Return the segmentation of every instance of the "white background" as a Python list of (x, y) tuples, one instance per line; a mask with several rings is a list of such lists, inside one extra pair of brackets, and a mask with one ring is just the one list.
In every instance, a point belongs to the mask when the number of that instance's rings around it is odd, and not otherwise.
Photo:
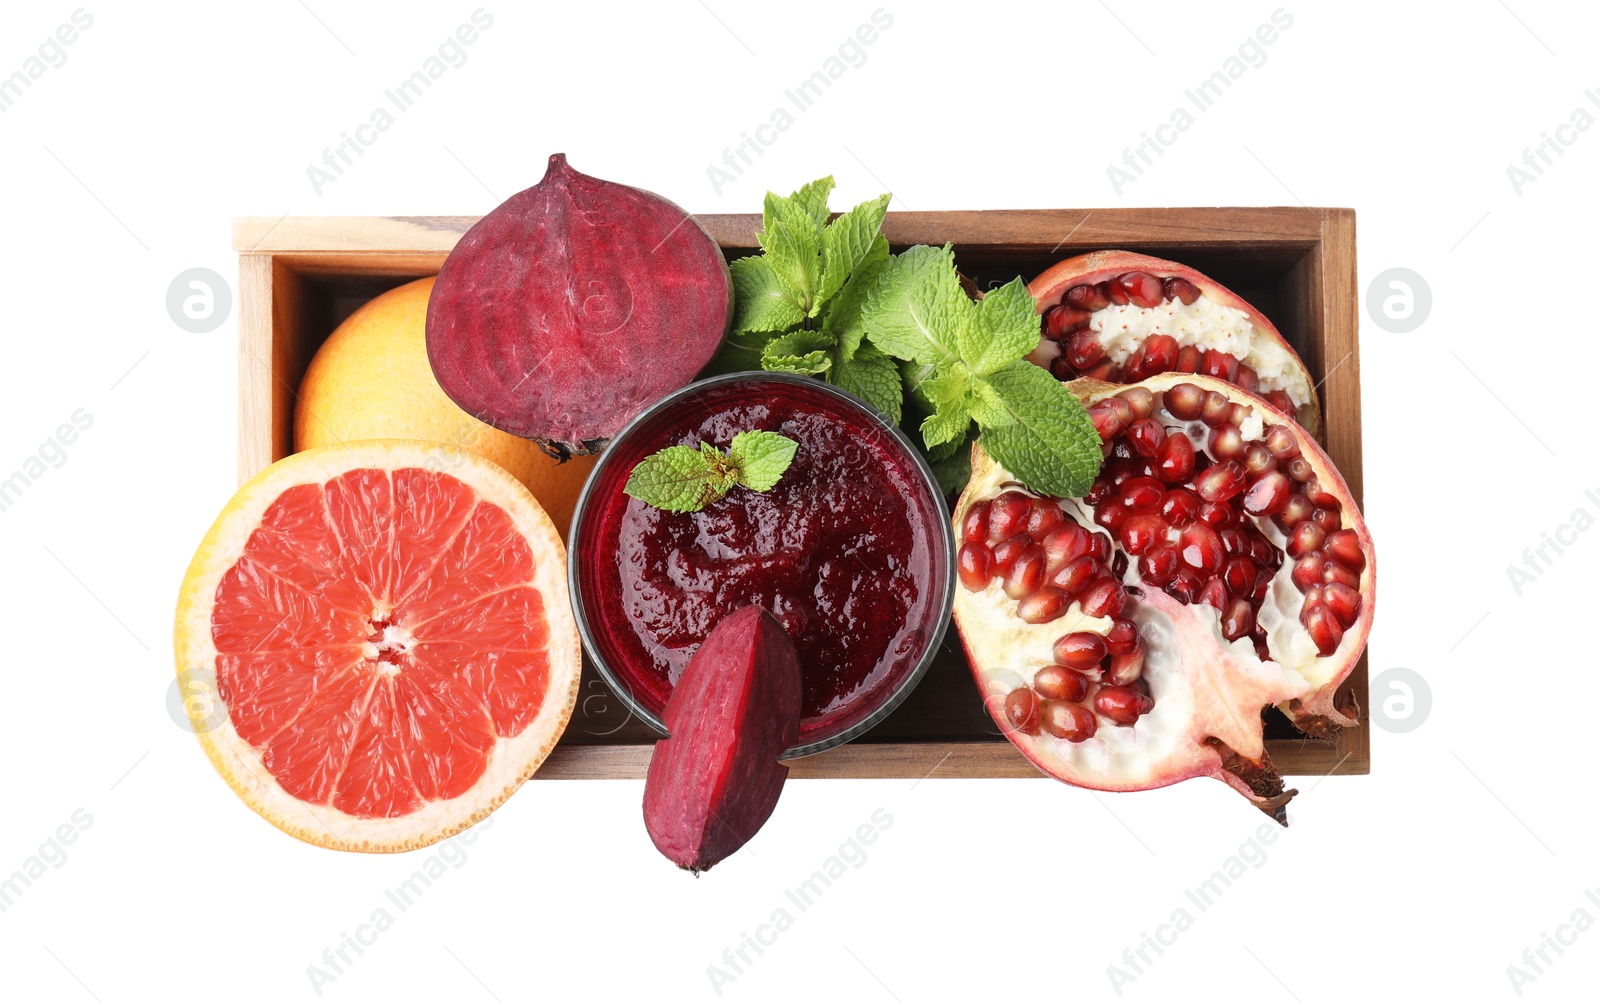
[[(1600, 689), (1590, 631), (1600, 533), (1587, 532), (1518, 596), (1505, 570), (1600, 494), (1593, 415), (1596, 127), (1518, 195), (1505, 171), (1600, 90), (1593, 5), (1486, 0), (1286, 6), (1294, 25), (1144, 176), (1117, 195), (1105, 171), (1272, 15), (1273, 1), (1225, 4), (885, 4), (893, 26), (740, 180), (716, 194), (705, 171), (869, 19), (877, 2), (741, 6), (730, 0), (671, 0), (612, 11), (599, 4), (488, 5), (494, 25), (344, 176), (317, 195), (305, 174), (478, 5), (266, 1), (255, 4), (92, 5), (93, 25), (0, 119), (4, 364), (0, 368), (0, 477), (19, 467), (78, 407), (93, 426), (0, 519), (4, 547), (0, 875), (20, 865), (78, 808), (93, 818), (54, 867), (0, 915), (0, 991), (7, 999), (316, 999), (307, 973), (433, 850), (396, 858), (344, 855), (297, 843), (238, 801), (168, 713), (171, 605), (191, 550), (235, 486), (235, 324), (201, 335), (179, 330), (164, 307), (168, 283), (190, 266), (235, 275), (228, 225), (234, 215), (478, 214), (541, 176), (548, 153), (565, 150), (578, 169), (663, 193), (694, 212), (753, 212), (763, 193), (834, 173), (837, 208), (892, 188), (899, 209), (1308, 204), (1356, 208), (1362, 292), (1387, 267), (1413, 268), (1432, 287), (1432, 314), (1411, 334), (1386, 333), (1362, 310), (1367, 513), (1381, 553), (1382, 600), (1370, 647), (1373, 673), (1406, 666), (1428, 680), (1432, 711), (1408, 734), (1374, 730), (1371, 776), (1299, 779), (1292, 827), (1204, 914), (1183, 897), (1253, 838), (1263, 818), (1218, 783), (1113, 797), (1043, 781), (795, 782), (750, 847), (697, 881), (665, 864), (642, 830), (639, 782), (532, 782), (500, 810), (454, 868), (331, 984), (324, 999), (716, 999), (707, 969), (784, 906), (795, 920), (721, 995), (746, 1000), (1116, 999), (1107, 968), (1185, 905), (1195, 923), (1121, 991), (1126, 999), (1516, 997), (1506, 969), (1581, 910), (1598, 919), (1592, 725)], [(801, 914), (784, 898), (880, 808), (893, 818), (861, 863)], [(18, 68), (75, 8), (69, 3), (8, 4), (0, 20), (0, 76)], [(1600, 932), (1568, 929), (1577, 941), (1522, 990), (1528, 998), (1574, 999), (1600, 975)]]

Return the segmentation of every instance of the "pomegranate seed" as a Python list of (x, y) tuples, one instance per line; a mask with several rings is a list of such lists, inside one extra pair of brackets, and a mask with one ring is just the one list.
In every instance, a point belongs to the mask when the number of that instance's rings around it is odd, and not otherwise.
[(1264, 473), (1276, 467), (1277, 459), (1263, 443), (1258, 441), (1249, 443), (1244, 453), (1243, 462), (1248, 472), (1254, 475)]
[(1121, 485), (1119, 499), (1124, 508), (1137, 512), (1152, 512), (1159, 508), (1164, 494), (1164, 486), (1153, 477), (1139, 476), (1128, 479)]
[(987, 545), (978, 541), (970, 541), (962, 545), (958, 553), (958, 575), (964, 587), (971, 591), (983, 591), (991, 577), (992, 563), (992, 553)]
[(1289, 395), (1284, 390), (1275, 390), (1264, 395), (1267, 402), (1276, 410), (1292, 417), (1296, 415), (1296, 409)]
[(1096, 579), (1085, 591), (1079, 601), (1086, 616), (1094, 617), (1111, 617), (1121, 613), (1127, 603), (1127, 594), (1122, 584), (1109, 577)]
[(1050, 585), (1044, 585), (1021, 599), (1018, 608), (1018, 616), (1024, 623), (1037, 624), (1052, 621), (1062, 616), (1067, 610), (1071, 602), (1070, 597), (1060, 589)]
[(1171, 371), (1176, 365), (1180, 347), (1176, 339), (1168, 335), (1157, 334), (1149, 337), (1144, 343), (1142, 357), (1142, 368), (1147, 375), (1156, 375)]
[(1237, 369), (1234, 382), (1243, 389), (1253, 394), (1259, 391), (1259, 378), (1255, 370), (1251, 367), (1241, 363)]
[(1348, 628), (1354, 624), (1359, 615), (1363, 598), (1357, 590), (1339, 582), (1324, 584), (1322, 592), (1323, 602), (1334, 615), (1342, 627)]
[(1134, 477), (1142, 476), (1142, 467), (1126, 458), (1119, 458), (1117, 462), (1112, 464), (1109, 473), (1113, 485), (1120, 489), (1122, 485)]
[(995, 543), (1005, 540), (1023, 531), (1031, 508), (1031, 498), (1017, 491), (1005, 491), (990, 502), (989, 525), (989, 543)]
[(1290, 477), (1296, 481), (1302, 483), (1311, 479), (1315, 473), (1308, 460), (1300, 456), (1295, 456), (1286, 463), (1285, 469)]
[(1194, 521), (1202, 505), (1200, 497), (1185, 488), (1176, 488), (1165, 492), (1159, 511), (1162, 517), (1172, 526), (1180, 528)]
[(1039, 730), (1038, 701), (1034, 692), (1029, 687), (1020, 687), (1009, 694), (1004, 703), (1004, 713), (1007, 723), (1014, 730), (1030, 735), (1036, 735)]
[(1191, 383), (1178, 383), (1166, 390), (1163, 396), (1163, 407), (1178, 420), (1188, 421), (1197, 419), (1201, 416), (1206, 394), (1200, 387)]
[(1055, 737), (1074, 743), (1082, 742), (1092, 737), (1097, 731), (1098, 723), (1093, 713), (1086, 708), (1075, 704), (1047, 699), (1040, 707), (1040, 723), (1045, 731)]
[(1132, 387), (1118, 393), (1117, 397), (1127, 402), (1132, 409), (1136, 419), (1142, 419), (1147, 418), (1153, 413), (1155, 405), (1155, 395), (1149, 390), (1143, 387)]
[(1231, 557), (1247, 553), (1249, 543), (1243, 531), (1234, 527), (1230, 527), (1217, 532), (1221, 541), (1225, 555)]
[(1112, 540), (1106, 533), (1093, 533), (1091, 537), (1091, 555), (1102, 564), (1110, 558), (1112, 550)]
[(1066, 667), (1081, 671), (1090, 671), (1096, 669), (1107, 654), (1106, 640), (1100, 635), (1090, 632), (1081, 631), (1068, 634), (1056, 640), (1052, 652), (1055, 662)]
[(1025, 549), (1034, 545), (1029, 537), (1024, 533), (1019, 533), (995, 545), (992, 549), (991, 574), (1004, 576), (1008, 574)]
[(1089, 284), (1081, 284), (1068, 289), (1063, 298), (1063, 303), (1075, 309), (1092, 312), (1102, 309), (1111, 303), (1110, 298), (1101, 294), (1095, 285)]
[(1340, 508), (1340, 503), (1338, 497), (1326, 491), (1321, 485), (1317, 478), (1313, 477), (1306, 482), (1302, 490), (1315, 506), (1323, 508), (1330, 508), (1337, 512)]
[(1086, 554), (1068, 562), (1059, 570), (1050, 576), (1050, 582), (1070, 596), (1078, 596), (1100, 572), (1102, 565), (1092, 554)]
[(963, 521), (963, 542), (974, 541), (987, 542), (990, 513), (990, 502), (986, 500), (973, 505), (968, 511)]
[(1184, 563), (1205, 575), (1215, 574), (1223, 565), (1224, 553), (1219, 536), (1213, 529), (1201, 523), (1195, 523), (1185, 528), (1180, 535), (1179, 554)]
[(1199, 594), (1198, 602), (1213, 606), (1219, 613), (1225, 611), (1229, 598), (1225, 583), (1219, 578), (1214, 577), (1206, 581)]
[(1283, 510), (1275, 519), (1278, 526), (1286, 532), (1293, 526), (1303, 521), (1310, 519), (1315, 508), (1307, 497), (1297, 493), (1290, 496)]
[(1128, 509), (1121, 505), (1120, 499), (1106, 500), (1096, 507), (1094, 520), (1096, 524), (1108, 530), (1112, 533), (1116, 533), (1131, 513)]
[(1114, 396), (1103, 399), (1100, 403), (1109, 408), (1116, 414), (1121, 427), (1125, 429), (1135, 421), (1136, 417), (1132, 406), (1127, 400)]
[(1242, 426), (1246, 419), (1248, 419), (1253, 413), (1250, 407), (1242, 403), (1235, 403), (1231, 404), (1229, 421), (1233, 424)]
[(1267, 597), (1276, 573), (1272, 568), (1264, 567), (1258, 572), (1256, 581), (1249, 597), (1253, 603), (1259, 604)]
[(1078, 378), (1079, 374), (1064, 355), (1059, 355), (1049, 361), (1049, 372), (1058, 380), (1065, 382)]
[(1124, 580), (1129, 564), (1129, 556), (1124, 552), (1120, 550), (1113, 555), (1111, 563), (1112, 576), (1119, 581)]
[(1252, 531), (1248, 536), (1249, 546), (1249, 555), (1258, 565), (1275, 568), (1282, 564), (1283, 555), (1274, 545), (1258, 532)]
[(1208, 438), (1208, 452), (1214, 459), (1221, 460), (1242, 458), (1247, 447), (1239, 427), (1231, 424), (1225, 424), (1212, 430)]
[(1052, 531), (1066, 521), (1066, 515), (1056, 500), (1048, 498), (1035, 498), (1031, 504), (1026, 526), (1026, 531), (1036, 540), (1041, 541)]
[(1119, 305), (1125, 305), (1130, 302), (1128, 294), (1119, 283), (1113, 280), (1109, 280), (1097, 284), (1097, 290), (1109, 299), (1112, 304)]
[(1271, 516), (1283, 511), (1290, 497), (1290, 481), (1280, 471), (1272, 470), (1258, 476), (1240, 502), (1244, 511), (1254, 516)]
[(1111, 656), (1111, 661), (1104, 680), (1111, 685), (1125, 685), (1138, 679), (1142, 673), (1145, 655), (1142, 647), (1135, 646), (1131, 651)]
[(1133, 686), (1102, 687), (1096, 694), (1093, 701), (1094, 707), (1098, 713), (1119, 724), (1126, 725), (1133, 725), (1138, 718), (1153, 709), (1153, 701), (1149, 695)]
[(1224, 502), (1239, 494), (1247, 484), (1246, 472), (1242, 464), (1231, 459), (1211, 467), (1195, 479), (1195, 491), (1203, 500), (1211, 502)]
[(1109, 359), (1103, 359), (1082, 372), (1082, 377), (1108, 382), (1118, 382), (1118, 370)]
[(1216, 530), (1220, 530), (1231, 525), (1236, 521), (1233, 509), (1223, 502), (1203, 502), (1199, 510), (1197, 516), (1200, 522)]
[(1174, 276), (1165, 279), (1163, 283), (1164, 295), (1170, 299), (1177, 299), (1185, 305), (1191, 305), (1199, 298), (1200, 290), (1191, 282), (1183, 278)]
[(1099, 402), (1087, 408), (1087, 412), (1098, 435), (1103, 443), (1111, 442), (1123, 429), (1120, 420), (1112, 409), (1103, 402)]
[(1221, 393), (1217, 391), (1207, 391), (1200, 415), (1201, 420), (1212, 427), (1216, 427), (1225, 423), (1230, 419), (1232, 411), (1232, 403)]
[(1355, 531), (1347, 529), (1340, 529), (1330, 533), (1326, 545), (1327, 554), (1346, 568), (1359, 573), (1365, 568), (1366, 558), (1361, 549), (1359, 539)]
[(1047, 312), (1044, 319), (1043, 333), (1046, 338), (1059, 341), (1071, 334), (1086, 327), (1090, 319), (1089, 312), (1058, 304)]
[(1033, 684), (1033, 688), (1039, 696), (1052, 700), (1077, 702), (1087, 695), (1089, 682), (1086, 677), (1063, 665), (1050, 665), (1041, 669), (1036, 673)]
[(1201, 359), (1201, 352), (1198, 347), (1191, 345), (1183, 347), (1180, 351), (1174, 370), (1183, 373), (1194, 373), (1198, 371)]
[(1334, 560), (1328, 559), (1322, 564), (1322, 581), (1329, 584), (1336, 583), (1342, 584), (1353, 589), (1359, 588), (1359, 575), (1353, 571)]
[(1224, 565), (1221, 578), (1231, 596), (1242, 598), (1250, 596), (1254, 591), (1259, 568), (1249, 557), (1237, 556), (1229, 559)]
[(1106, 649), (1108, 653), (1113, 656), (1130, 652), (1138, 646), (1137, 626), (1133, 621), (1122, 617), (1116, 617), (1113, 623), (1112, 629), (1105, 635)]
[(1050, 531), (1040, 543), (1045, 552), (1047, 561), (1046, 568), (1047, 574), (1053, 575), (1070, 561), (1087, 553), (1089, 548), (1089, 534), (1083, 527), (1072, 521), (1067, 521)]
[(1285, 460), (1299, 455), (1299, 445), (1295, 436), (1286, 425), (1274, 425), (1268, 429), (1264, 440), (1267, 447), (1279, 460)]
[(1188, 479), (1193, 473), (1195, 466), (1195, 449), (1187, 436), (1181, 433), (1166, 435), (1156, 453), (1154, 469), (1157, 477), (1169, 484), (1179, 483)]
[(1097, 332), (1086, 328), (1073, 333), (1066, 341), (1062, 354), (1074, 367), (1080, 370), (1088, 369), (1104, 359), (1104, 349), (1100, 342)]
[(1301, 611), (1301, 620), (1322, 656), (1331, 655), (1338, 647), (1344, 633), (1344, 628), (1330, 609), (1326, 605), (1308, 603)]
[(1145, 458), (1155, 458), (1167, 437), (1166, 428), (1155, 418), (1145, 418), (1135, 422), (1127, 431), (1127, 437), (1136, 453)]
[(1322, 581), (1324, 558), (1320, 552), (1312, 552), (1304, 555), (1297, 560), (1291, 575), (1292, 582), (1303, 592), (1317, 585)]
[(1019, 554), (1004, 575), (1004, 590), (1010, 598), (1020, 600), (1038, 590), (1045, 580), (1045, 556), (1042, 548), (1030, 542)]
[(1142, 271), (1133, 271), (1121, 275), (1114, 281), (1114, 287), (1121, 287), (1131, 304), (1144, 308), (1158, 307), (1162, 301), (1162, 283), (1154, 276)]
[(1313, 551), (1321, 548), (1326, 538), (1326, 531), (1311, 521), (1304, 521), (1297, 524), (1289, 533), (1285, 549), (1289, 556), (1297, 559)]
[(1338, 530), (1342, 524), (1340, 514), (1337, 509), (1323, 508), (1319, 507), (1313, 510), (1312, 521), (1330, 534)]
[(1163, 587), (1171, 583), (1179, 568), (1179, 558), (1177, 550), (1170, 546), (1160, 546), (1149, 550), (1140, 556), (1139, 571), (1141, 579), (1154, 586)]
[(1092, 485), (1090, 491), (1085, 495), (1083, 500), (1092, 507), (1111, 497), (1116, 494), (1117, 485), (1108, 472), (1103, 472)]
[(1239, 361), (1227, 353), (1214, 349), (1208, 349), (1203, 352), (1199, 372), (1204, 375), (1212, 376), (1232, 383), (1236, 375)]
[(1191, 568), (1185, 567), (1180, 567), (1172, 582), (1165, 587), (1165, 592), (1184, 603), (1193, 603), (1198, 596), (1202, 587), (1203, 581), (1198, 572)]
[(1152, 513), (1138, 513), (1127, 519), (1118, 530), (1119, 540), (1128, 553), (1139, 556), (1158, 544), (1165, 543), (1169, 527), (1161, 517)]
[(1255, 628), (1255, 615), (1250, 603), (1242, 598), (1235, 598), (1228, 606), (1222, 618), (1222, 631), (1225, 638), (1230, 641), (1250, 635)]

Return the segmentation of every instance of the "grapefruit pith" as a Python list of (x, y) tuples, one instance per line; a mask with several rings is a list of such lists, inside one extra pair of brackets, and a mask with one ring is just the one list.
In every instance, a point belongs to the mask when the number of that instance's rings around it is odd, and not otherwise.
[(185, 704), (195, 731), (216, 768), (244, 801), (278, 827), (307, 842), (347, 850), (396, 851), (427, 845), (483, 819), (531, 775), (549, 753), (570, 717), (579, 684), (579, 640), (568, 597), (563, 544), (550, 520), (524, 486), (492, 462), (432, 442), (375, 440), (298, 452), (274, 464), (239, 490), (202, 541), (183, 581), (175, 623), (176, 666), (191, 692), (198, 682), (221, 706), (209, 712), (200, 700)]

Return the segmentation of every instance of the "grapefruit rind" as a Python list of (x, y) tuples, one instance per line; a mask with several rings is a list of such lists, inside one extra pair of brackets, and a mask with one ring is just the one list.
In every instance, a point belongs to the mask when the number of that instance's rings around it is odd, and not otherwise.
[(417, 467), (451, 475), (470, 486), (482, 500), (501, 506), (538, 556), (531, 584), (541, 594), (548, 631), (548, 688), (537, 716), (514, 738), (498, 737), (484, 774), (461, 796), (427, 803), (415, 812), (397, 817), (359, 817), (325, 804), (308, 804), (285, 791), (263, 764), (261, 752), (242, 739), (227, 714), (215, 715), (203, 700), (186, 701), (184, 711), (213, 766), (246, 804), (280, 829), (308, 843), (335, 849), (365, 852), (396, 852), (424, 847), (455, 834), (483, 819), (535, 773), (554, 747), (570, 719), (580, 687), (581, 647), (568, 593), (565, 547), (551, 520), (526, 488), (499, 466), (468, 452), (436, 443), (404, 440), (370, 440), (309, 449), (276, 462), (243, 486), (222, 511), (196, 550), (182, 584), (175, 619), (174, 648), (177, 673), (188, 691), (217, 695), (216, 650), (211, 631), (212, 604), (223, 575), (238, 561), (267, 508), (289, 488), (306, 483), (323, 484), (354, 468), (391, 469)]

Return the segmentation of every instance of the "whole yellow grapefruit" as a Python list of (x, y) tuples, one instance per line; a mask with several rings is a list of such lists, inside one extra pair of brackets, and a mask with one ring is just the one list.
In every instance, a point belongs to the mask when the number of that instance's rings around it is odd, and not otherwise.
[(370, 300), (343, 322), (317, 351), (301, 384), (295, 412), (294, 432), (295, 450), (369, 439), (429, 440), (474, 453), (501, 466), (526, 485), (552, 519), (562, 537), (566, 536), (578, 496), (596, 457), (577, 457), (559, 464), (528, 440), (497, 429), (471, 416), (447, 397), (434, 378), (427, 356), (425, 337), (426, 308), (435, 279), (429, 276), (398, 287)]

